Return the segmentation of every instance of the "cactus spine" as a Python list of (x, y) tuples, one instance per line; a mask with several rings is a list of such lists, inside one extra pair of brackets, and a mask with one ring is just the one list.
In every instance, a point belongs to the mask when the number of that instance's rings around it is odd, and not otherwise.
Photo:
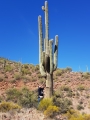
[(53, 93), (53, 72), (56, 70), (57, 66), (58, 50), (58, 35), (55, 36), (55, 41), (54, 52), (53, 49), (53, 39), (49, 40), (49, 27), (48, 12), (48, 3), (49, 2), (45, 1), (45, 6), (42, 6), (42, 10), (44, 11), (45, 15), (45, 37), (43, 41), (42, 23), (42, 18), (39, 14), (38, 18), (38, 22), (39, 36), (39, 66), (42, 77), (43, 75), (46, 79), (46, 84), (45, 93), (45, 97), (48, 98), (52, 97)]

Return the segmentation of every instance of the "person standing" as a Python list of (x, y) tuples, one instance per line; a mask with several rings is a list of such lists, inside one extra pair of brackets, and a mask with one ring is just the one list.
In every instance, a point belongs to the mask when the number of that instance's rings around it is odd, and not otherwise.
[(40, 102), (44, 97), (44, 87), (42, 86), (38, 86), (38, 102)]

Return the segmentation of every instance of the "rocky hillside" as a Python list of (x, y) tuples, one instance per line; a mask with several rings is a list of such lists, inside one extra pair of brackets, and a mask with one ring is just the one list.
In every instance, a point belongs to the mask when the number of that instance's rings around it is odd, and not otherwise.
[[(88, 72), (85, 73), (81, 72), (72, 72), (72, 69), (67, 67), (68, 68), (63, 69), (59, 69), (59, 67), (54, 73), (54, 89), (55, 93), (54, 93), (56, 98), (55, 99), (55, 100), (59, 99), (59, 104), (61, 109), (62, 107), (62, 112), (63, 112), (69, 108), (74, 108), (72, 109), (78, 110), (82, 113), (85, 113), (90, 114), (90, 73)], [(21, 64), (20, 62), (16, 62), (8, 60), (9, 59), (0, 58), (0, 97), (4, 99), (5, 97), (6, 99), (6, 91), (10, 89), (11, 88), (15, 88), (19, 90), (23, 88), (23, 87), (27, 87), (29, 90), (33, 91), (37, 90), (39, 84), (41, 84), (45, 83), (45, 78), (42, 77), (39, 71), (39, 65), (27, 64)], [(61, 101), (63, 98), (63, 102), (66, 103), (66, 107), (64, 103), (64, 106), (61, 105)], [(68, 100), (68, 104), (67, 102)]]

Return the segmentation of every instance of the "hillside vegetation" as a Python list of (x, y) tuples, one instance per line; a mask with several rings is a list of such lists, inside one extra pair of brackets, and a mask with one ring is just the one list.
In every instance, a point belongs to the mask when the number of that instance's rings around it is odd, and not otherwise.
[[(62, 120), (60, 119), (73, 120), (90, 120), (90, 74), (89, 72), (72, 72), (72, 68), (68, 67), (64, 69), (62, 69), (58, 68), (54, 73), (54, 95), (50, 103), (50, 100), (45, 100), (40, 103), (39, 107), (36, 106), (38, 106), (37, 97), (37, 91), (38, 85), (43, 84), (45, 84), (45, 78), (41, 76), (40, 72), (39, 71), (39, 65), (27, 64), (22, 64), (19, 62), (10, 61), (10, 60), (4, 58), (0, 58), (0, 112), (6, 112), (14, 110), (15, 112), (15, 110), (19, 113), (23, 109), (27, 109), (28, 112), (33, 108), (35, 108), (34, 111), (36, 109), (38, 113), (36, 114), (41, 114), (40, 110), (41, 111), (44, 113), (45, 116), (53, 118), (51, 117), (55, 116), (56, 118), (54, 119)], [(50, 111), (54, 111), (50, 114), (49, 115), (47, 114), (51, 112)], [(12, 119), (14, 120), (14, 118), (10, 118), (10, 120)], [(29, 120), (29, 117), (26, 118)], [(29, 113), (28, 113), (28, 117), (29, 115)], [(43, 115), (43, 114), (41, 115), (42, 117)], [(6, 118), (2, 119), (5, 120), (5, 119)], [(47, 108), (46, 106), (47, 104)]]

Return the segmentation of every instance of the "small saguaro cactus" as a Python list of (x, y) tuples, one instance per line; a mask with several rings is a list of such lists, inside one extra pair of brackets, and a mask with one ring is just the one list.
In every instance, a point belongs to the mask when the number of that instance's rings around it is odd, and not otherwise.
[(4, 70), (6, 66), (6, 60), (4, 60), (3, 65)]
[(42, 18), (39, 14), (38, 18), (38, 22), (39, 36), (39, 66), (41, 75), (45, 77), (46, 79), (46, 84), (45, 93), (45, 97), (48, 98), (52, 97), (53, 93), (53, 72), (56, 70), (57, 66), (58, 50), (58, 35), (55, 36), (55, 45), (53, 49), (53, 45), (54, 43), (53, 39), (50, 39), (49, 41), (49, 26), (48, 22), (49, 24), (48, 19), (48, 3), (49, 2), (45, 1), (45, 6), (42, 6), (42, 10), (44, 11), (45, 15), (45, 38), (43, 39), (42, 24)]
[(20, 62), (18, 62), (19, 72), (21, 74), (22, 67), (22, 63)]

